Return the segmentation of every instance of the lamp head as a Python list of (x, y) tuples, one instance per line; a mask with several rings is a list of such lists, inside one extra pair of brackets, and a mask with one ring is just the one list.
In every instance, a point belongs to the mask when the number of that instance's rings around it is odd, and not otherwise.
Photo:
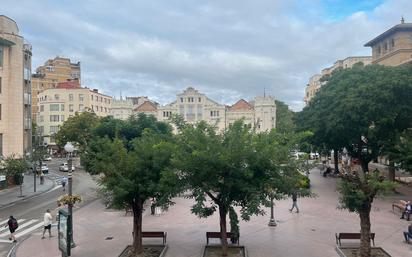
[(64, 147), (65, 151), (69, 153), (72, 153), (74, 150), (74, 146), (70, 143), (72, 142), (67, 142), (65, 146)]

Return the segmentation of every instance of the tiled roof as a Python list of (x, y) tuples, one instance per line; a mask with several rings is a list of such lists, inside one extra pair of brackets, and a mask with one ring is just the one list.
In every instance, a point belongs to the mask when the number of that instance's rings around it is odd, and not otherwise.
[(81, 88), (80, 84), (78, 80), (70, 80), (72, 81), (61, 82), (57, 84), (56, 88), (65, 89), (72, 89)]
[(144, 112), (157, 111), (157, 109), (156, 105), (149, 101), (147, 101), (145, 102), (134, 109), (135, 111), (140, 112)]
[(233, 105), (229, 107), (229, 110), (232, 111), (240, 111), (249, 110), (253, 110), (253, 106), (249, 103), (243, 99), (241, 99)]

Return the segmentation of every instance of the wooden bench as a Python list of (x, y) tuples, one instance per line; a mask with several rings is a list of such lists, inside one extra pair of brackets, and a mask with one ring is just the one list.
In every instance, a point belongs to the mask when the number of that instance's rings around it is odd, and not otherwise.
[(142, 234), (142, 238), (163, 238), (163, 245), (167, 244), (166, 243), (167, 236), (167, 232), (159, 231), (143, 231)]
[(402, 200), (397, 201), (399, 202), (394, 202), (392, 205), (393, 213), (394, 211), (395, 206), (397, 208), (402, 212), (403, 212), (406, 206), (406, 201)]
[[(341, 240), (344, 239), (361, 239), (361, 234), (359, 233), (335, 233), (336, 240), (336, 244), (340, 244), (338, 245), (341, 246)], [(374, 240), (375, 236), (375, 233), (371, 233), (370, 236), (371, 241), (373, 242), (373, 246), (375, 246)]]
[[(207, 246), (209, 243), (209, 238), (217, 238), (221, 239), (221, 232), (206, 232)], [(227, 232), (226, 234), (228, 239), (232, 239), (230, 238), (234, 237), (234, 234), (230, 232)], [(236, 239), (238, 246), (239, 244), (239, 236), (238, 236), (234, 239)]]

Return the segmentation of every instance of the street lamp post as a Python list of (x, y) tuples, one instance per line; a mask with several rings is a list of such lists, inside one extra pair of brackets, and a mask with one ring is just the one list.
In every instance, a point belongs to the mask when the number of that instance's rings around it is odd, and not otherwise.
[(274, 218), (274, 198), (272, 194), (270, 197), (271, 202), (270, 204), (270, 208), (271, 214), (270, 220), (268, 224), (268, 226), (277, 226), (277, 224)]
[[(74, 146), (69, 142), (68, 141), (64, 147), (65, 150), (68, 154), (68, 195), (71, 199), (72, 195), (72, 157), (71, 155), (74, 150)], [(73, 232), (73, 203), (70, 202), (68, 205), (69, 222), (71, 225), (71, 229), (70, 234), (71, 240), (70, 240), (72, 248), (76, 246), (74, 241)]]

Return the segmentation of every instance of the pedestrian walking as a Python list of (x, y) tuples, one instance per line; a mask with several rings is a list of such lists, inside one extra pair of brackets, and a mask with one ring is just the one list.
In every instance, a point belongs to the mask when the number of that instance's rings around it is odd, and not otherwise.
[(295, 192), (292, 193), (292, 199), (293, 201), (292, 208), (288, 210), (291, 212), (292, 212), (295, 207), (296, 209), (296, 213), (299, 213), (299, 209), (297, 203), (297, 193)]
[(65, 177), (63, 177), (61, 183), (63, 190), (64, 191), (65, 191), (65, 187), (67, 183), (67, 178)]
[(10, 216), (8, 221), (5, 227), (8, 227), (10, 232), (9, 240), (14, 242), (18, 242), (17, 241), (14, 234), (18, 227), (18, 223), (16, 219), (12, 216)]
[(412, 238), (412, 225), (411, 223), (408, 227), (408, 231), (405, 231), (403, 232), (406, 244), (407, 243), (409, 243), (411, 238)]
[(52, 218), (52, 214), (51, 216), (50, 211), (51, 210), (47, 209), (45, 214), (44, 215), (44, 228), (43, 232), (42, 239), (46, 238), (44, 236), (47, 229), (49, 233), (49, 237), (52, 237), (51, 230)]
[(154, 215), (155, 213), (155, 203), (154, 198), (151, 198), (150, 203), (151, 207), (150, 205), (151, 209), (151, 215)]
[(43, 185), (44, 183), (44, 174), (41, 170), (40, 177), (40, 184)]

